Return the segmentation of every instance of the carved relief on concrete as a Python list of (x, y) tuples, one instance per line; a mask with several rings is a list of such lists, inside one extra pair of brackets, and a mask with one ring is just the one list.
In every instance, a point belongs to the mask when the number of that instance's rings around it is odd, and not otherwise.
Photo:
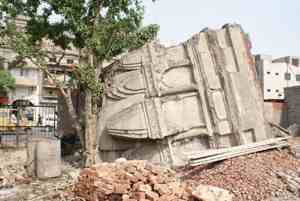
[(142, 48), (126, 54), (119, 61), (112, 64), (105, 69), (109, 76), (107, 76), (104, 101), (104, 110), (101, 121), (103, 126), (99, 134), (100, 146), (100, 153), (105, 160), (112, 160), (122, 156), (131, 159), (147, 159), (156, 162), (177, 165), (185, 164), (189, 154), (207, 149), (228, 147), (262, 140), (267, 138), (264, 121), (261, 100), (255, 87), (253, 75), (254, 67), (249, 63), (250, 56), (246, 38), (240, 26), (236, 25), (228, 25), (217, 31), (208, 30), (195, 35), (186, 42), (177, 46), (167, 48), (155, 42), (150, 43)]

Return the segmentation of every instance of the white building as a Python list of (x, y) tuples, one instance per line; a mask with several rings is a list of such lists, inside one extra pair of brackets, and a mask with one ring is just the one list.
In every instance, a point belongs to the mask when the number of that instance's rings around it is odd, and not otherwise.
[(33, 105), (39, 105), (39, 93), (41, 89), (40, 81), (41, 73), (39, 70), (33, 67), (30, 68), (26, 67), (28, 68), (23, 67), (25, 68), (10, 68), (9, 70), (13, 77), (15, 77), (16, 81), (16, 87), (9, 95), (9, 99), (13, 101), (16, 100), (26, 100), (30, 101)]
[(30, 101), (34, 105), (39, 105), (39, 96), (41, 88), (41, 84), (40, 80), (42, 75), (40, 70), (38, 69), (32, 64), (28, 62), (20, 67), (16, 67), (13, 62), (15, 58), (16, 54), (11, 50), (1, 46), (0, 51), (1, 63), (0, 68), (3, 68), (9, 71), (16, 81), (16, 88), (8, 93), (9, 103), (11, 104), (17, 100), (26, 100)]
[[(9, 104), (11, 104), (15, 101), (22, 100), (26, 100), (30, 101), (34, 105), (48, 105), (57, 106), (57, 101), (58, 95), (56, 85), (50, 82), (43, 72), (39, 69), (31, 62), (28, 60), (24, 61), (24, 64), (16, 66), (14, 63), (17, 55), (10, 48), (6, 46), (5, 42), (0, 40), (0, 69), (3, 68), (9, 71), (13, 76), (16, 80), (16, 88), (8, 94)], [(49, 53), (48, 64), (48, 69), (51, 74), (58, 80), (62, 82), (67, 82), (69, 78), (68, 73), (73, 70), (70, 67), (78, 64), (78, 52), (75, 48), (69, 49), (64, 51), (58, 47), (54, 46), (51, 42), (45, 39), (42, 44), (42, 48)], [(21, 30), (25, 27), (27, 22), (26, 18), (20, 16), (16, 21), (17, 27)], [(65, 56), (61, 59), (62, 54)], [(56, 63), (60, 60), (59, 64)]]
[[(25, 61), (24, 64), (17, 66), (16, 67), (14, 63), (16, 55), (13, 51), (8, 48), (0, 46), (0, 69), (3, 68), (9, 71), (16, 80), (16, 88), (8, 93), (9, 103), (13, 105), (14, 101), (22, 100), (26, 100), (30, 101), (34, 105), (47, 105), (56, 106), (57, 104), (58, 92), (55, 84), (50, 82), (43, 72), (33, 64), (29, 61)], [(67, 52), (65, 57), (57, 67), (56, 60), (62, 56), (54, 49), (49, 50), (49, 51), (52, 57), (48, 62), (48, 68), (49, 72), (53, 74), (54, 77), (61, 82), (67, 82), (69, 79), (68, 72), (72, 70), (69, 66), (78, 64), (78, 59), (76, 54), (70, 51)], [(54, 52), (50, 52), (51, 50)]]
[(300, 57), (289, 57), (291, 56), (280, 58), (274, 59), (270, 56), (266, 55), (256, 55), (255, 59), (257, 74), (258, 79), (260, 80), (263, 91), (264, 100), (284, 100), (284, 88), (289, 87), (296, 86), (300, 86)]

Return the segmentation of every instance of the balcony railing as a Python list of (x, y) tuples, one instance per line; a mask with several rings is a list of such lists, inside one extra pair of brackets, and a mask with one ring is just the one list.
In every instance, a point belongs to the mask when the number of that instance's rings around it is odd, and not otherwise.
[(16, 85), (23, 86), (34, 86), (38, 85), (38, 80), (36, 79), (29, 78), (21, 76), (14, 76), (16, 81)]

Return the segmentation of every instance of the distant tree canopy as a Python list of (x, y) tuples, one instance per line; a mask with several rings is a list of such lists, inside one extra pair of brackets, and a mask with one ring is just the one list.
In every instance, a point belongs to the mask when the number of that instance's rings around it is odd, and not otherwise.
[(6, 30), (2, 31), (1, 37), (8, 36), (7, 41), (8, 45), (18, 53), (22, 57), (33, 58), (40, 63), (46, 63), (45, 53), (40, 47), (41, 41), (46, 38), (63, 49), (67, 49), (74, 47), (80, 50), (81, 64), (77, 66), (76, 73), (76, 79), (81, 87), (91, 91), (95, 99), (101, 94), (101, 84), (98, 80), (100, 73), (102, 64), (104, 60), (108, 60), (121, 53), (135, 49), (154, 39), (159, 29), (159, 25), (154, 25), (143, 26), (144, 7), (141, 0), (0, 0), (0, 15), (12, 19), (20, 16), (27, 20), (27, 25), (24, 29), (24, 32), (19, 32), (14, 24), (14, 20), (6, 21)]
[[(55, 45), (60, 47), (64, 50), (74, 47), (79, 51), (79, 63), (74, 69), (72, 77), (72, 85), (65, 87), (56, 81), (56, 83), (66, 103), (69, 113), (73, 120), (73, 125), (76, 131), (79, 136), (83, 146), (87, 151), (87, 160), (87, 164), (94, 163), (95, 159), (88, 159), (94, 155), (98, 133), (96, 129), (99, 122), (99, 115), (102, 108), (102, 92), (103, 94), (102, 72), (103, 62), (112, 58), (121, 53), (135, 49), (142, 46), (155, 38), (159, 29), (159, 25), (153, 25), (143, 26), (144, 8), (143, 1), (139, 0), (0, 0), (0, 14), (6, 18), (6, 29), (3, 30), (1, 36), (6, 39), (6, 43), (22, 58), (28, 59), (41, 69), (53, 80), (57, 80), (50, 74), (47, 65), (47, 53), (41, 47), (41, 43), (43, 39), (49, 40)], [(75, 114), (75, 110), (72, 103), (70, 88), (78, 88), (85, 97), (84, 104), (85, 108), (83, 113), (79, 115)], [(18, 31), (14, 19), (21, 16), (27, 20), (27, 26), (23, 27), (23, 31)]]
[(15, 88), (15, 79), (8, 71), (4, 70), (0, 70), (0, 91), (1, 93), (5, 93), (10, 92), (8, 91)]

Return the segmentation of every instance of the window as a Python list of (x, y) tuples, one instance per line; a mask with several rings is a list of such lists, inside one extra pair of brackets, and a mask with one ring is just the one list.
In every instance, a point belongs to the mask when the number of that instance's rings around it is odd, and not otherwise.
[(74, 62), (74, 60), (72, 59), (67, 59), (67, 64), (73, 64)]
[(279, 92), (279, 90), (277, 89), (274, 91)]
[(283, 96), (281, 95), (283, 94), (278, 94), (279, 97)]
[(267, 71), (267, 74), (270, 74), (270, 71)]
[(29, 75), (29, 71), (30, 70), (26, 69), (21, 68), (20, 71), (20, 76), (23, 76), (28, 77)]
[(56, 58), (54, 56), (53, 58), (49, 58), (49, 62), (56, 62)]
[(300, 81), (300, 74), (296, 74), (296, 81)]
[(289, 73), (285, 73), (285, 80), (291, 80), (291, 74)]
[(294, 59), (296, 58), (292, 59), (292, 65), (297, 66), (298, 68), (299, 64), (299, 59)]
[(267, 89), (267, 92), (271, 92), (271, 89)]
[(279, 73), (275, 73), (275, 75), (279, 75)]

